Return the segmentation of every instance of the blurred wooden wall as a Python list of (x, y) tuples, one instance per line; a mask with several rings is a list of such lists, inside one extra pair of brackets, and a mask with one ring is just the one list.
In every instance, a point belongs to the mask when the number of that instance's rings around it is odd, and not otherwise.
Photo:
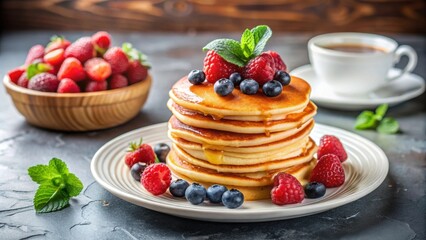
[(1, 21), (4, 29), (10, 30), (33, 29), (78, 30), (93, 30), (154, 31), (239, 31), (243, 28), (265, 23), (276, 31), (299, 32), (361, 31), (366, 32), (393, 33), (426, 33), (426, 0), (285, 0), (281, 1), (273, 0), (126, 0), (1, 0)]

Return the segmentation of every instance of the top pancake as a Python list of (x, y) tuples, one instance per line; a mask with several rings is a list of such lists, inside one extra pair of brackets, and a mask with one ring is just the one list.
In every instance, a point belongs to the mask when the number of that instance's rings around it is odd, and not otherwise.
[(262, 116), (264, 120), (270, 120), (273, 115), (284, 115), (289, 113), (300, 112), (309, 104), (309, 97), (311, 90), (310, 85), (305, 81), (299, 78), (292, 76), (290, 85), (284, 87), (282, 94), (276, 97), (267, 97), (260, 91), (254, 95), (247, 95), (242, 93), (239, 89), (235, 89), (230, 95), (223, 97), (215, 93), (212, 83), (205, 82), (199, 85), (192, 85), (185, 77), (176, 82), (169, 93), (170, 98), (176, 103), (186, 108), (204, 113), (212, 116), (217, 119), (225, 118), (228, 116)]

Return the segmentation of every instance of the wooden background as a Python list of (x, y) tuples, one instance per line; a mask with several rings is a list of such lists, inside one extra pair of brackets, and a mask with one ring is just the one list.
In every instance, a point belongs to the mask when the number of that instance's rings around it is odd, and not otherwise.
[(390, 33), (426, 33), (426, 0), (286, 0), (282, 1), (266, 0), (151, 0), (147, 1), (139, 0), (1, 0), (1, 21), (4, 29), (10, 30), (33, 29), (82, 30), (149, 31), (239, 31), (243, 28), (265, 23), (277, 31), (296, 32), (362, 31), (367, 32)]

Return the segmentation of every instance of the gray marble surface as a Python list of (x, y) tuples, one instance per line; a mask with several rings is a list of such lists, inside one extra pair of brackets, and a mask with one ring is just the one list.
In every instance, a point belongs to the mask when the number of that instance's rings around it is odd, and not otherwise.
[[(358, 112), (343, 112), (320, 107), (315, 118), (317, 122), (334, 126), (356, 133), (373, 141), (384, 150), (390, 162), (390, 171), (383, 184), (370, 194), (357, 201), (321, 214), (289, 220), (260, 223), (213, 223), (188, 220), (159, 213), (130, 204), (112, 195), (95, 182), (90, 171), (90, 161), (96, 150), (112, 138), (134, 129), (168, 120), (170, 113), (166, 107), (167, 93), (173, 82), (193, 69), (202, 67), (203, 54), (200, 49), (207, 42), (221, 36), (217, 34), (178, 34), (118, 33), (113, 35), (115, 45), (127, 40), (149, 55), (153, 66), (152, 73), (154, 82), (149, 99), (137, 117), (122, 126), (102, 131), (79, 133), (65, 133), (36, 128), (26, 123), (24, 118), (16, 111), (3, 86), (0, 86), (0, 239), (215, 239), (425, 239), (426, 192), (426, 126), (425, 95), (391, 108), (388, 113), (400, 122), (402, 133), (395, 135), (383, 135), (370, 131), (354, 131), (353, 126)], [(86, 187), (81, 195), (71, 201), (71, 206), (59, 212), (36, 215), (31, 202), (37, 186), (27, 175), (27, 167), (41, 163), (46, 163), (53, 157), (58, 157), (66, 161), (70, 169), (80, 177)], [(54, 32), (15, 32), (2, 34), (0, 42), (0, 75), (4, 75), (11, 68), (19, 65), (24, 61), (27, 50), (36, 43), (45, 43)], [(290, 69), (308, 63), (306, 43), (311, 35), (275, 34), (266, 48), (280, 52)], [(426, 78), (426, 38), (419, 36), (392, 36), (401, 43), (413, 46), (419, 54), (419, 62), (414, 72)], [(63, 32), (66, 37), (72, 40), (85, 33)], [(228, 36), (237, 38), (236, 34), (223, 34)]]

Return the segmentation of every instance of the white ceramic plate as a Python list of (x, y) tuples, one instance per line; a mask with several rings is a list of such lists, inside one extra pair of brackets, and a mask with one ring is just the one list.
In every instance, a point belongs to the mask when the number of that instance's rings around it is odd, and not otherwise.
[[(299, 67), (293, 70), (290, 74), (304, 79), (309, 82), (312, 88), (311, 99), (313, 101), (319, 105), (326, 107), (343, 110), (360, 110), (376, 108), (378, 105), (386, 103), (392, 106), (414, 98), (422, 94), (425, 90), (425, 82), (423, 78), (412, 73), (406, 74), (400, 78), (391, 82), (385, 86), (373, 92), (360, 96), (355, 96), (339, 95), (331, 91), (328, 86), (320, 81), (316, 75), (314, 70), (310, 64)], [(396, 75), (401, 70), (397, 69), (391, 69), (390, 76)]]
[(141, 184), (133, 179), (128, 168), (124, 163), (123, 159), (129, 142), (136, 141), (142, 137), (145, 143), (152, 144), (163, 142), (170, 144), (170, 140), (167, 137), (167, 123), (161, 123), (132, 131), (117, 137), (107, 143), (97, 151), (91, 162), (91, 171), (96, 181), (107, 190), (116, 196), (131, 203), (164, 213), (182, 217), (207, 221), (230, 222), (252, 222), (269, 221), (293, 218), (310, 215), (329, 210), (354, 201), (370, 193), (382, 183), (388, 172), (388, 159), (382, 150), (372, 142), (352, 133), (332, 127), (316, 124), (311, 136), (317, 142), (322, 135), (332, 134), (340, 138), (348, 153), (349, 159), (343, 164), (346, 175), (346, 181), (341, 187), (328, 189), (324, 197), (317, 199), (305, 199), (302, 203), (283, 206), (275, 206), (270, 200), (254, 201), (247, 201), (238, 209), (228, 209), (223, 206), (205, 203), (196, 206), (191, 204), (184, 199), (172, 197), (168, 192), (161, 196), (153, 196), (144, 189)]

